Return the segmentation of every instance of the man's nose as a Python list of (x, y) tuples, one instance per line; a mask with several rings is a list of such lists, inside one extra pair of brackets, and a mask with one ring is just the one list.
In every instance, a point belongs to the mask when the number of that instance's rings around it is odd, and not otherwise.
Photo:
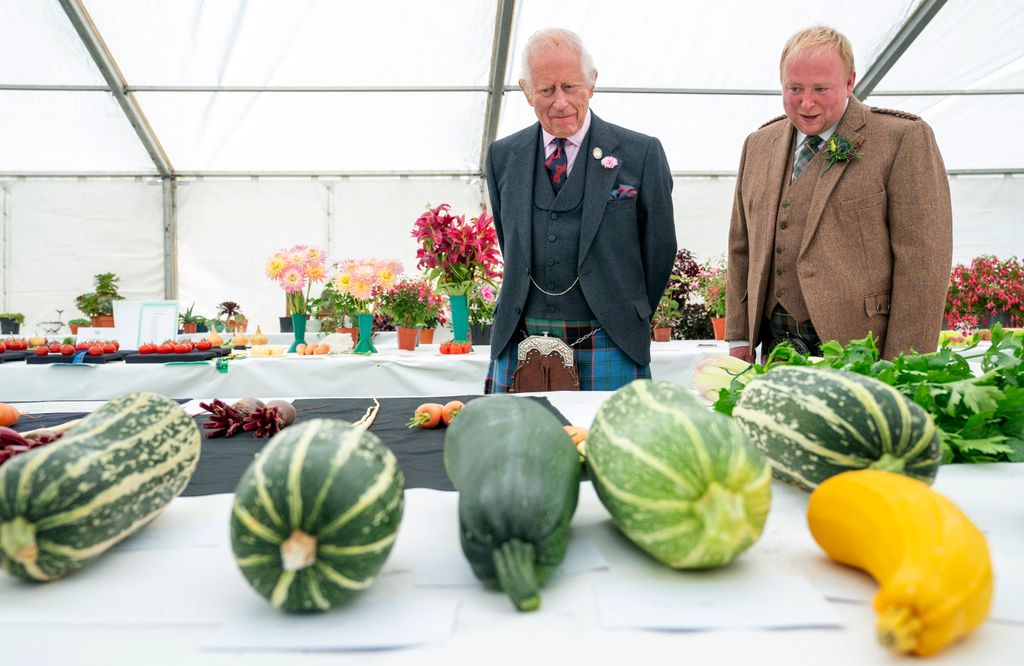
[(814, 106), (814, 102), (811, 91), (808, 90), (803, 92), (800, 99), (800, 106), (807, 108)]

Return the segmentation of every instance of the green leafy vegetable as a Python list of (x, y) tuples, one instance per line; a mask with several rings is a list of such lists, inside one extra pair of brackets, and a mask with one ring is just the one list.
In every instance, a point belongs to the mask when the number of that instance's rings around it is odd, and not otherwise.
[[(991, 331), (991, 346), (980, 350), (981, 335), (976, 334), (968, 346), (955, 353), (944, 340), (941, 350), (926, 354), (903, 354), (890, 361), (882, 360), (873, 336), (851, 341), (846, 347), (833, 340), (822, 345), (823, 358), (808, 357), (797, 352), (787, 344), (777, 346), (762, 365), (755, 364), (752, 370), (759, 375), (778, 365), (806, 365), (840, 369), (874, 377), (894, 387), (930, 413), (939, 427), (943, 445), (943, 463), (974, 463), (1003, 461), (1024, 462), (1024, 342), (1020, 332), (1010, 334), (997, 324)], [(734, 380), (729, 387), (721, 390), (713, 408), (730, 415), (746, 383)], [(981, 371), (976, 373), (972, 363)]]

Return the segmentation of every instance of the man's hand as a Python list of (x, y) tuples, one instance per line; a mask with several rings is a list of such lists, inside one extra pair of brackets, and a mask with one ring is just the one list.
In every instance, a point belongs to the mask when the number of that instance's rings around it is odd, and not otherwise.
[(748, 344), (743, 346), (731, 347), (729, 351), (730, 355), (749, 363), (754, 363), (754, 355), (750, 346)]

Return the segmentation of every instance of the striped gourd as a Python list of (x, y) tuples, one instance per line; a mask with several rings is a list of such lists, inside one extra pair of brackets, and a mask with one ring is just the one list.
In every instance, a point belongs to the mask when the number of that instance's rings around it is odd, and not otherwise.
[(317, 419), (287, 429), (273, 437), (244, 474), (236, 490), (231, 519), (231, 538), (235, 559), (249, 583), (275, 607), (298, 612), (325, 611), (344, 602), (371, 585), (393, 546), (402, 515), (404, 480), (394, 455), (375, 435), (339, 420)]
[(150, 522), (162, 509), (186, 487), (199, 460), (201, 437), (194, 421), (178, 404), (162, 396), (149, 393), (133, 393), (113, 399), (84, 419), (56, 443), (25, 453), (0, 466), (0, 564), (6, 572), (24, 579), (43, 581), (59, 578), (76, 570)]
[(937, 429), (930, 415), (889, 385), (872, 378), (844, 371), (812, 367), (784, 366), (775, 369), (747, 384), (732, 414), (762, 451), (768, 456), (775, 474), (781, 479), (809, 490), (833, 475), (849, 470), (866, 468), (901, 473), (931, 484), (940, 465), (941, 445)]
[(770, 470), (764, 457), (731, 418), (708, 410), (688, 389), (669, 383), (638, 380), (617, 391), (597, 412), (587, 442), (587, 465), (600, 499), (626, 537), (656, 559), (675, 568), (710, 568), (728, 563), (759, 539), (771, 504)]

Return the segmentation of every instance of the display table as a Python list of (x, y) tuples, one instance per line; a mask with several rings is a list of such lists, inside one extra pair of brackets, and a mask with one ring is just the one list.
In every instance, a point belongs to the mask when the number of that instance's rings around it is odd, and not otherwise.
[[(214, 362), (195, 364), (128, 364), (116, 362), (99, 365), (28, 365), (22, 362), (0, 364), (0, 401), (67, 400), (89, 400), (108, 399), (127, 392), (152, 391), (174, 398), (205, 396), (229, 397), (260, 396), (327, 397), (360, 396), (404, 396), (482, 393), (490, 355), (490, 347), (478, 345), (470, 355), (441, 355), (438, 345), (424, 345), (413, 351), (398, 351), (394, 334), (380, 334), (373, 339), (380, 353), (369, 355), (254, 357), (228, 361), (227, 373), (218, 371)], [(654, 378), (689, 385), (693, 370), (704, 356), (728, 352), (726, 343), (710, 341), (675, 341), (664, 343), (652, 343), (652, 371)]]
[[(489, 591), (473, 581), (458, 546), (457, 493), (418, 488), (407, 490), (405, 512), (395, 547), (375, 585), (349, 606), (316, 616), (291, 616), (276, 612), (250, 589), (232, 561), (228, 530), (231, 495), (179, 498), (150, 526), (68, 579), (44, 585), (25, 584), (0, 573), (0, 636), (6, 663), (75, 664), (348, 664), (631, 664), (668, 660), (688, 664), (806, 664), (851, 665), (917, 663), (885, 653), (874, 641), (874, 613), (867, 604), (823, 602), (824, 596), (870, 594), (874, 585), (864, 575), (830, 563), (811, 540), (804, 516), (808, 494), (773, 482), (773, 504), (762, 539), (731, 566), (708, 573), (675, 572), (645, 557), (616, 531), (589, 482), (584, 482), (572, 526), (571, 565), (541, 588), (542, 606), (536, 613), (517, 613), (503, 593)], [(1021, 583), (1024, 464), (943, 466), (935, 485), (970, 515), (990, 540), (996, 572), (996, 606), (1002, 613), (1013, 612), (1007, 601), (1024, 596)], [(806, 628), (763, 630), (744, 625), (697, 631), (652, 631), (622, 625), (622, 606), (650, 604), (656, 615), (668, 615), (671, 601), (706, 594), (708, 584), (722, 589), (722, 605), (741, 613), (745, 604), (764, 609), (758, 616), (773, 622), (809, 590), (825, 611)], [(969, 637), (926, 661), (930, 664), (1015, 665), (1023, 663), (1024, 623), (992, 619)], [(587, 424), (608, 393), (555, 393), (546, 396), (569, 421)], [(252, 651), (252, 645), (277, 639), (306, 644), (305, 651)], [(793, 585), (776, 595), (762, 594), (762, 583), (789, 580)], [(723, 615), (713, 603), (700, 613)], [(609, 595), (618, 590), (620, 602), (609, 606)], [(725, 588), (741, 591), (726, 603)]]

